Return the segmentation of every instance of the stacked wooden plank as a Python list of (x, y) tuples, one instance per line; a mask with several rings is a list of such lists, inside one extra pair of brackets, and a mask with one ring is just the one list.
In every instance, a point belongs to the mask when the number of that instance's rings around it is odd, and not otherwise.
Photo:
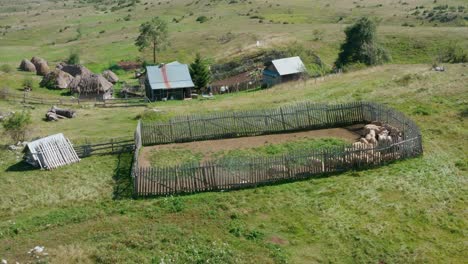
[(32, 142), (27, 145), (25, 152), (25, 160), (32, 165), (45, 169), (49, 170), (74, 163), (79, 162), (80, 160), (70, 141), (64, 137), (64, 136), (61, 132), (60, 134), (52, 135)]

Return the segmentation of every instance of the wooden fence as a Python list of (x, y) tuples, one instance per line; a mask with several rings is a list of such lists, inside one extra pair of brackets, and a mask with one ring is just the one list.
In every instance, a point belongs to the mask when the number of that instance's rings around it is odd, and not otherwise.
[(130, 107), (145, 106), (149, 103), (149, 99), (145, 97), (143, 98), (118, 98), (101, 100), (93, 99), (65, 98), (58, 98), (54, 99), (50, 98), (44, 98), (33, 96), (27, 93), (19, 94), (21, 93), (16, 93), (6, 90), (2, 90), (0, 93), (0, 98), (9, 101), (17, 102), (25, 104), (31, 104), (54, 105), (65, 105), (69, 106), (78, 105), (89, 105), (99, 107)]
[(118, 154), (126, 152), (133, 152), (135, 148), (134, 141), (133, 139), (125, 140), (116, 140), (112, 139), (108, 141), (100, 143), (89, 143), (81, 144), (77, 146), (74, 146), (74, 148), (80, 158), (88, 157), (94, 155), (99, 155)]
[[(212, 90), (211, 90), (213, 94), (220, 94), (233, 93), (250, 90), (253, 89), (258, 88), (262, 86), (263, 80), (261, 79), (259, 80), (249, 80), (237, 83), (232, 85), (213, 85), (211, 86)], [(227, 87), (229, 88), (226, 90), (222, 91), (221, 87), (225, 86), (224, 87), (228, 86)]]
[(271, 109), (247, 111), (214, 113), (207, 115), (199, 115), (183, 116), (172, 118), (169, 122), (161, 123), (151, 123), (143, 122), (141, 130), (143, 145), (153, 145), (178, 142), (187, 142), (201, 140), (215, 139), (278, 133), (345, 126), (363, 122), (364, 118), (364, 113), (370, 108), (379, 107), (368, 103), (363, 103), (359, 102), (335, 105), (315, 104), (307, 102), (298, 104)]
[(307, 103), (261, 111), (215, 114), (207, 116), (183, 117), (176, 118), (165, 124), (149, 124), (139, 123), (137, 130), (139, 144), (152, 144), (253, 135), (325, 128), (377, 121), (391, 125), (403, 133), (401, 138), (394, 138), (391, 143), (379, 144), (371, 148), (364, 149), (353, 146), (311, 150), (306, 153), (290, 153), (280, 156), (260, 158), (235, 159), (228, 162), (209, 162), (164, 168), (158, 167), (139, 167), (138, 162), (138, 150), (135, 154), (135, 161), (132, 174), (134, 182), (134, 192), (136, 196), (157, 196), (218, 190), (228, 190), (251, 187), (278, 182), (302, 179), (316, 175), (380, 165), (393, 161), (422, 155), (422, 141), (419, 129), (413, 121), (393, 109), (373, 103), (358, 102), (338, 105), (319, 105)]

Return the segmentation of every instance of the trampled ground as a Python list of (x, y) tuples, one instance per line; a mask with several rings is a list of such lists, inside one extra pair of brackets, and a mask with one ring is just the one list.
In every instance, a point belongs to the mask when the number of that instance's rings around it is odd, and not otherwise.
[[(334, 128), (330, 129), (314, 130), (302, 132), (280, 134), (266, 135), (251, 137), (234, 138), (228, 139), (212, 140), (184, 143), (178, 143), (145, 147), (141, 150), (139, 162), (142, 167), (152, 167), (151, 159), (154, 155), (153, 152), (159, 152), (166, 150), (176, 149), (180, 151), (192, 151), (200, 154), (203, 156), (202, 161), (207, 161), (212, 159), (214, 154), (234, 150), (249, 149), (262, 146), (279, 144), (287, 142), (298, 141), (309, 139), (315, 139), (332, 138), (341, 139), (350, 144), (357, 141), (361, 135), (350, 129), (342, 128)], [(353, 127), (354, 131), (358, 127)], [(156, 153), (155, 159), (158, 158)]]

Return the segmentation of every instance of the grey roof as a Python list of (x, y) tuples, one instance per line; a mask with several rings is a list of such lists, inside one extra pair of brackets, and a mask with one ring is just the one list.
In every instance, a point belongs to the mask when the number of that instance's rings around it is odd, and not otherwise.
[(188, 65), (184, 64), (181, 64), (177, 62), (173, 62), (173, 63), (160, 66), (147, 66), (147, 72), (148, 80), (150, 85), (153, 90), (162, 89), (192, 88), (194, 85), (190, 75)]
[(48, 170), (81, 161), (80, 160), (70, 141), (64, 137), (65, 136), (61, 133), (53, 135), (39, 139), (35, 141), (28, 143), (27, 147), (31, 155), (31, 159), (26, 161), (34, 165), (37, 165)]
[(177, 61), (174, 61), (170, 63), (165, 64), (168, 65), (179, 65), (183, 64)]
[(295, 57), (285, 58), (282, 59), (274, 60), (272, 62), (278, 72), (281, 76), (285, 75), (294, 74), (298, 73), (305, 72), (306, 68), (299, 56)]

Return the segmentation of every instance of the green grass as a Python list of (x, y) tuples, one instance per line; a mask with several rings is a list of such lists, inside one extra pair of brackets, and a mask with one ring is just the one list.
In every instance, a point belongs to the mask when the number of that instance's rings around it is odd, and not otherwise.
[[(256, 50), (254, 43), (261, 40), (266, 48), (283, 47), (297, 41), (318, 54), (328, 66), (332, 65), (343, 37), (343, 29), (361, 15), (369, 15), (380, 19), (378, 31), (379, 40), (389, 50), (395, 64), (370, 68), (320, 80), (288, 84), (267, 90), (224, 95), (208, 101), (194, 100), (150, 104), (148, 108), (99, 109), (76, 106), (78, 117), (51, 123), (41, 120), (50, 106), (35, 106), (31, 109), (33, 125), (28, 138), (33, 138), (62, 132), (75, 143), (132, 137), (139, 116), (152, 121), (165, 120), (175, 115), (268, 108), (306, 100), (317, 102), (337, 103), (364, 100), (382, 103), (404, 112), (422, 128), (425, 156), (365, 171), (354, 171), (330, 177), (226, 193), (205, 193), (187, 196), (140, 200), (131, 200), (131, 181), (128, 177), (132, 159), (131, 155), (89, 157), (76, 164), (51, 171), (34, 170), (21, 162), (21, 154), (7, 150), (6, 145), (12, 143), (5, 135), (0, 137), (0, 258), (7, 259), (8, 263), (34, 261), (27, 253), (33, 246), (44, 245), (49, 255), (45, 260), (50, 263), (164, 263), (330, 263), (464, 263), (468, 256), (466, 252), (467, 149), (468, 127), (467, 119), (468, 81), (467, 64), (445, 65), (447, 72), (440, 73), (429, 70), (434, 57), (452, 41), (468, 50), (467, 27), (450, 23), (437, 25), (420, 21), (408, 14), (418, 4), (430, 9), (439, 4), (429, 0), (399, 2), (387, 0), (379, 8), (374, 1), (265, 1), (255, 0), (231, 4), (227, 1), (201, 1), (187, 5), (188, 1), (144, 1), (131, 12), (126, 9), (108, 13), (97, 11), (90, 5), (78, 5), (74, 0), (63, 3), (0, 0), (0, 24), (13, 26), (3, 36), (4, 28), (0, 28), (0, 65), (18, 66), (21, 59), (39, 55), (54, 64), (66, 58), (71, 50), (78, 47), (84, 64), (98, 73), (119, 61), (150, 57), (139, 52), (133, 44), (139, 24), (158, 14), (168, 21), (185, 16), (180, 23), (170, 23), (170, 47), (159, 55), (160, 60), (189, 62), (197, 52), (215, 60), (225, 60), (235, 55)], [(40, 77), (14, 70), (9, 73), (0, 72), (0, 88), (7, 87), (19, 91), (24, 77), (32, 76), (38, 85)], [(31, 95), (52, 98), (64, 96), (61, 92), (36, 87)], [(21, 105), (0, 100), (0, 112), (22, 111)], [(283, 151), (283, 147), (269, 146), (257, 151), (263, 155)], [(230, 30), (235, 38), (224, 45), (217, 40)], [(241, 14), (265, 16), (264, 24)], [(79, 24), (83, 30), (82, 38), (72, 42)], [(464, 0), (449, 0), (448, 6), (467, 5)], [(214, 18), (202, 24), (194, 20), (201, 15)], [(314, 40), (313, 30), (323, 30), (322, 40)], [(129, 72), (120, 77), (125, 81), (133, 81)], [(401, 27), (404, 21), (416, 27)], [(269, 23), (269, 19), (290, 23)], [(130, 21), (123, 20), (129, 13), (132, 17)], [(60, 33), (65, 26), (71, 27)]]
[(176, 148), (171, 149), (151, 150), (149, 159), (152, 166), (159, 167), (169, 167), (180, 166), (185, 164), (189, 164), (199, 162), (202, 160), (203, 156), (201, 153), (191, 151), (191, 150), (183, 148), (179, 148), (175, 147)]
[[(467, 169), (466, 140), (468, 128), (466, 117), (467, 86), (466, 65), (447, 65), (444, 73), (430, 71), (428, 65), (388, 65), (346, 74), (323, 81), (282, 85), (269, 90), (220, 96), (211, 101), (168, 102), (151, 105), (170, 115), (248, 109), (277, 106), (307, 99), (318, 102), (351, 102), (357, 97), (383, 103), (402, 111), (416, 121), (422, 129), (425, 153), (423, 157), (394, 163), (384, 167), (363, 171), (348, 172), (337, 176), (227, 193), (206, 193), (187, 196), (132, 201), (129, 174), (131, 155), (94, 157), (84, 159), (79, 163), (50, 172), (33, 170), (19, 163), (20, 157), (5, 149), (0, 150), (0, 213), (0, 258), (23, 262), (30, 259), (26, 251), (37, 245), (45, 245), (50, 263), (63, 263), (75, 258), (83, 262), (122, 263), (179, 262), (269, 263), (358, 262), (413, 263), (462, 263), (468, 257), (463, 249), (467, 223), (465, 215)], [(46, 105), (33, 112), (34, 128), (32, 136), (61, 132), (74, 138), (89, 136), (94, 139), (105, 139), (111, 136), (131, 135), (136, 123), (135, 116), (145, 111), (140, 108), (114, 109), (79, 109), (76, 120), (62, 120), (56, 123), (47, 123), (40, 120)], [(0, 111), (20, 109), (18, 105), (0, 102)], [(397, 81), (408, 74), (414, 76), (402, 85)], [(265, 147), (261, 153), (275, 153), (277, 148)]]
[(237, 159), (254, 158), (269, 157), (283, 155), (290, 153), (306, 153), (311, 150), (332, 147), (350, 145), (345, 141), (338, 138), (321, 138), (319, 139), (306, 139), (296, 140), (284, 143), (278, 144), (273, 144), (269, 143), (263, 146), (259, 147), (243, 149), (232, 150), (213, 153), (212, 155), (217, 161), (222, 162), (228, 161), (231, 159), (235, 160)]

